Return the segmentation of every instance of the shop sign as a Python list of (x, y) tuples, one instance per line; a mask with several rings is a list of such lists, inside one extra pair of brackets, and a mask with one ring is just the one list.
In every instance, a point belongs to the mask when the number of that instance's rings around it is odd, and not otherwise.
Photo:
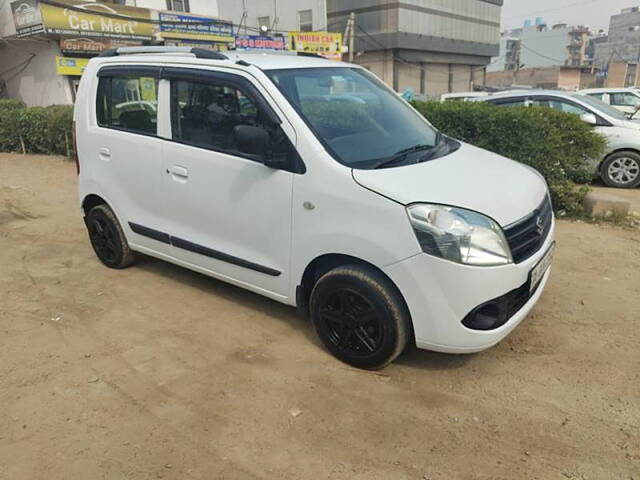
[(342, 56), (342, 36), (340, 33), (318, 32), (289, 32), (289, 49), (295, 51), (301, 52), (314, 53), (333, 60), (341, 60)]
[(40, 9), (46, 34), (63, 35), (69, 35), (85, 37), (104, 37), (120, 39), (151, 40), (154, 32), (154, 27), (150, 10), (141, 8), (95, 2), (84, 2), (80, 0), (57, 0), (57, 3), (63, 3), (69, 6), (65, 8), (55, 5), (40, 3)]
[(19, 0), (11, 2), (11, 9), (17, 37), (24, 37), (41, 33), (44, 31), (38, 3), (38, 0)]
[(71, 56), (76, 55), (96, 55), (106, 50), (114, 48), (132, 46), (140, 46), (142, 43), (138, 41), (132, 41), (109, 39), (74, 38), (64, 38), (60, 40), (60, 48), (63, 54)]
[(233, 29), (233, 23), (211, 17), (179, 14), (160, 12), (159, 16), (160, 20), (160, 32), (162, 37), (166, 39), (176, 39), (230, 43), (234, 42)]
[(257, 36), (249, 35), (238, 35), (235, 40), (236, 48), (245, 49), (254, 49), (277, 50), (287, 50), (287, 45), (284, 37)]
[(89, 59), (85, 58), (57, 57), (56, 58), (56, 70), (59, 75), (64, 75), (81, 76), (89, 61)]

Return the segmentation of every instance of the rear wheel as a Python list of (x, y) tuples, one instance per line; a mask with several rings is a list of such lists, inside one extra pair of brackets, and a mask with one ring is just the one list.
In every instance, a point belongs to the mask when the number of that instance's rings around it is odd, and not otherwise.
[(320, 338), (328, 350), (339, 359), (358, 368), (371, 369), (382, 368), (395, 359), (405, 348), (409, 338), (410, 326), (409, 314), (403, 300), (394, 285), (381, 273), (370, 267), (355, 264), (337, 267), (326, 273), (318, 280), (311, 293), (310, 306), (311, 317), (315, 328)]
[(611, 155), (603, 163), (601, 169), (601, 176), (605, 184), (610, 187), (627, 188), (634, 188), (640, 184), (640, 155), (634, 152), (628, 151), (622, 151)]
[(111, 268), (120, 269), (128, 267), (133, 263), (134, 259), (133, 253), (130, 249), (125, 237), (124, 233), (113, 211), (106, 205), (102, 204), (94, 207), (90, 210), (85, 219), (91, 243), (96, 254), (103, 264)]

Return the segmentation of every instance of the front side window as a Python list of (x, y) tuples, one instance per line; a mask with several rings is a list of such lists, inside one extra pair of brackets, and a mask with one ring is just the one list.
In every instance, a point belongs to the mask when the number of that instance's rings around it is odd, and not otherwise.
[(364, 69), (343, 67), (321, 68), (270, 70), (267, 74), (337, 161), (350, 167), (367, 169), (380, 167), (385, 161), (408, 149), (427, 148), (436, 146), (438, 132), (404, 101), (386, 87), (374, 76)]
[(628, 92), (618, 92), (616, 93), (610, 93), (610, 104), (617, 106), (634, 107), (640, 102), (640, 98), (632, 93)]
[(157, 102), (158, 78), (150, 77), (131, 75), (110, 76), (100, 77), (97, 100), (97, 121), (100, 126), (125, 130), (136, 133), (156, 135), (157, 131)]
[(578, 94), (574, 94), (571, 96), (582, 103), (586, 103), (589, 107), (595, 111), (590, 113), (603, 113), (618, 120), (627, 120), (624, 114), (615, 108), (610, 105), (603, 102), (593, 97)]
[(580, 116), (581, 115), (586, 113), (590, 113), (588, 110), (575, 104), (567, 102), (562, 100), (556, 99), (543, 99), (539, 100), (535, 100), (534, 104), (537, 106), (544, 106), (549, 107), (556, 110)]
[(588, 93), (590, 94), (586, 94), (590, 97), (595, 98), (602, 101), (603, 99), (604, 93)]
[(297, 172), (299, 165), (296, 151), (281, 127), (273, 122), (269, 117), (257, 104), (252, 97), (236, 86), (225, 82), (180, 80), (171, 80), (171, 112), (172, 136), (174, 140), (191, 145), (254, 160), (255, 158), (242, 153), (236, 142), (234, 127), (242, 125), (260, 127), (268, 133), (270, 141), (268, 155), (272, 157), (288, 158), (291, 170)]

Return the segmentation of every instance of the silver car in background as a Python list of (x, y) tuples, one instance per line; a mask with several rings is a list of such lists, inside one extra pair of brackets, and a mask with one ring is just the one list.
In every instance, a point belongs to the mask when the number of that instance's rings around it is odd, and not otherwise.
[(594, 162), (595, 172), (607, 186), (622, 188), (633, 188), (640, 185), (640, 121), (629, 120), (623, 113), (598, 99), (580, 94), (549, 90), (530, 90), (518, 92), (507, 92), (474, 99), (474, 101), (486, 101), (498, 106), (510, 107), (523, 106), (542, 106), (577, 115), (586, 123), (593, 126), (597, 132), (603, 135), (607, 141), (606, 153), (602, 159), (598, 159)]

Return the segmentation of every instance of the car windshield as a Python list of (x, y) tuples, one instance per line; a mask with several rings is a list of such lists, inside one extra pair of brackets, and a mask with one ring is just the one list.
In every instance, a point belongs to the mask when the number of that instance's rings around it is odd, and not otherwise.
[(582, 102), (588, 105), (597, 111), (605, 114), (618, 120), (629, 120), (622, 112), (598, 99), (591, 96), (578, 94), (574, 94), (573, 97)]
[(432, 127), (417, 113), (373, 75), (363, 69), (344, 67), (270, 70), (267, 74), (298, 112), (332, 156), (341, 163), (353, 168), (375, 168), (386, 162), (392, 162), (400, 154), (405, 156), (434, 147), (438, 141), (437, 131)]

